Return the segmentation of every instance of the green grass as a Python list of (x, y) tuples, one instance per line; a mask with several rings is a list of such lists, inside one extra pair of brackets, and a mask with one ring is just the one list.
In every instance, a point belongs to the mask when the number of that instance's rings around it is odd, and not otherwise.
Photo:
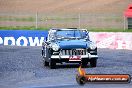
[(26, 17), (24, 18), (20, 17), (22, 18), (14, 17), (0, 17), (0, 21), (15, 21), (20, 22), (18, 21), (23, 22), (31, 22), (35, 21), (35, 18), (31, 17)]
[(123, 19), (120, 17), (115, 17), (111, 18), (104, 18), (104, 21), (109, 22), (114, 22), (112, 21), (119, 22), (123, 22)]
[[(0, 21), (11, 21), (24, 22), (33, 22), (37, 19), (34, 17), (16, 17), (8, 16), (10, 17), (0, 16)], [(75, 21), (79, 19), (75, 17), (73, 17), (69, 18), (71, 17), (68, 18), (67, 16), (67, 18), (63, 17), (48, 17), (40, 18), (39, 16), (38, 20), (41, 21), (47, 21), (48, 19), (48, 21), (52, 20), (57, 21)]]
[(0, 27), (0, 30), (47, 30), (50, 28), (39, 27), (36, 29), (35, 26), (15, 26), (17, 27), (11, 26), (7, 26), (9, 27)]
[(132, 32), (132, 29), (124, 29), (126, 30), (122, 29), (116, 29), (112, 28), (114, 29), (110, 28), (106, 28), (104, 29), (100, 28), (96, 28), (90, 29), (88, 27), (88, 31), (97, 32)]
[[(39, 27), (36, 29), (35, 26), (19, 26), (13, 27), (15, 26), (11, 26), (7, 27), (0, 27), (0, 31), (1, 30), (47, 30), (53, 27), (47, 27), (49, 28), (43, 27)], [(93, 32), (132, 32), (132, 29), (128, 29), (124, 30), (125, 29), (112, 29), (108, 28), (104, 29), (100, 28), (90, 28), (92, 29), (88, 28), (88, 31)]]

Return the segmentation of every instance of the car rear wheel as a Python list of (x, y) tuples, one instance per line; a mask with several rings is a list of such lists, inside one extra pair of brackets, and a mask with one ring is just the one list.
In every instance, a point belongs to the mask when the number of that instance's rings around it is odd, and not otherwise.
[(90, 65), (92, 67), (96, 67), (97, 61), (97, 59), (93, 58), (92, 60), (91, 58)]
[(52, 58), (50, 61), (50, 67), (51, 69), (55, 69), (56, 67), (56, 63)]

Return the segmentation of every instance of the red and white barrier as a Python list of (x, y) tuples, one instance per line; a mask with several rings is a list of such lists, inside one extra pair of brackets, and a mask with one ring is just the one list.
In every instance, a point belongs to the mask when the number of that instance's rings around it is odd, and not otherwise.
[(116, 32), (118, 33), (114, 32), (92, 32), (88, 33), (90, 34), (90, 39), (95, 42), (96, 42), (98, 48), (103, 48), (118, 49), (125, 49), (132, 50), (132, 33)]

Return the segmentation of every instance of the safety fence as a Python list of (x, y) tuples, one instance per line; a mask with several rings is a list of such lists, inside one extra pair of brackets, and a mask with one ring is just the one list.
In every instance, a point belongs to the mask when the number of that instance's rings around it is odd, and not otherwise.
[[(128, 19), (122, 15), (118, 14), (106, 14), (108, 13), (102, 14), (80, 14), (82, 13), (77, 14), (71, 13), (73, 14), (51, 14), (33, 13), (4, 13), (0, 13), (0, 27), (34, 27), (34, 29), (37, 29), (42, 27), (45, 28), (72, 28), (79, 28), (96, 29), (116, 29), (121, 30), (119, 29), (124, 29), (124, 30), (128, 28)], [(132, 24), (129, 20), (129, 26), (132, 26)]]

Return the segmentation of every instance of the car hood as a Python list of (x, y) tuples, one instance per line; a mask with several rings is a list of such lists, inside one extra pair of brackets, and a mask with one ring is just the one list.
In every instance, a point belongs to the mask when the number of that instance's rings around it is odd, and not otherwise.
[(60, 49), (70, 49), (83, 48), (87, 48), (89, 43), (89, 42), (83, 39), (79, 39), (81, 40), (68, 40), (58, 41), (57, 43), (60, 47)]

